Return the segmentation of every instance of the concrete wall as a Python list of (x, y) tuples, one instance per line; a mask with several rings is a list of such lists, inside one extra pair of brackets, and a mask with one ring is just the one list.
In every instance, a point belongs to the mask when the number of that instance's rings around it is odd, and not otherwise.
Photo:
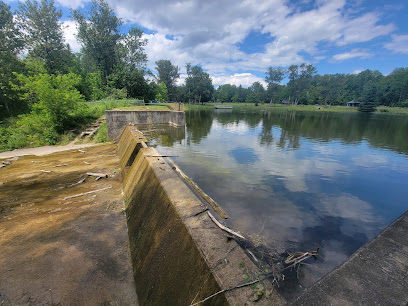
[(110, 111), (105, 111), (109, 138), (112, 141), (117, 141), (124, 127), (130, 124), (138, 125), (139, 124), (171, 124), (177, 126), (185, 126), (185, 113), (177, 111), (129, 111), (114, 110)]
[[(244, 273), (254, 278), (261, 273), (236, 242), (227, 238), (227, 234), (216, 226), (207, 214), (207, 206), (197, 198), (168, 164), (160, 157), (150, 157), (158, 154), (154, 148), (145, 148), (131, 144), (139, 153), (125, 172), (126, 176), (123, 183), (133, 268), (139, 302), (142, 305), (189, 305), (222, 290), (244, 283)], [(257, 290), (249, 286), (221, 294), (207, 301), (204, 305), (242, 305), (251, 304), (250, 300)], [(261, 305), (281, 305), (285, 302), (273, 289), (269, 298), (264, 297), (256, 304)], [(118, 151), (123, 152), (121, 164), (128, 165), (132, 155), (126, 145), (129, 141), (120, 141), (121, 145)], [(127, 127), (121, 137), (129, 137), (131, 128)], [(263, 283), (267, 289), (271, 289), (271, 284)]]

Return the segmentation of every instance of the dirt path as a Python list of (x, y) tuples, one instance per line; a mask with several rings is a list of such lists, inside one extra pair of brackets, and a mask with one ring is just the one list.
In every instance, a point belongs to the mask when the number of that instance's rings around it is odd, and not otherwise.
[(17, 156), (32, 155), (40, 156), (47, 155), (53, 153), (65, 151), (65, 150), (78, 149), (94, 146), (99, 144), (92, 143), (80, 144), (76, 144), (70, 143), (70, 144), (63, 146), (46, 146), (31, 148), (18, 149), (11, 151), (1, 152), (0, 155), (0, 159), (5, 158), (15, 157)]

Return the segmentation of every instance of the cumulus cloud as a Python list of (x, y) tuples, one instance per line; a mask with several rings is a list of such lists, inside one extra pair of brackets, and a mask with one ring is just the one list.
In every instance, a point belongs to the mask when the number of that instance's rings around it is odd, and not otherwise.
[(250, 73), (236, 73), (232, 75), (224, 75), (212, 76), (213, 83), (216, 87), (217, 86), (224, 84), (229, 84), (238, 86), (241, 85), (244, 87), (248, 87), (250, 86), (255, 82), (259, 82), (265, 87), (267, 86), (266, 82), (261, 78), (254, 75)]
[(373, 54), (367, 51), (358, 49), (354, 49), (350, 51), (333, 55), (332, 60), (338, 62), (354, 58), (361, 58), (363, 59), (368, 58), (373, 56)]
[[(381, 36), (388, 35), (395, 30), (394, 24), (383, 24), (379, 12), (362, 12), (362, 3), (358, 2), (351, 6), (344, 0), (315, 0), (301, 7), (282, 0), (260, 0), (244, 1), (222, 0), (153, 0), (149, 1), (135, 0), (107, 0), (117, 13), (126, 23), (139, 25), (153, 32), (144, 36), (150, 41), (146, 48), (149, 58), (148, 67), (153, 70), (158, 59), (168, 59), (181, 68), (188, 62), (202, 65), (215, 79), (246, 70), (264, 72), (270, 66), (286, 66), (311, 60), (315, 62), (330, 57), (320, 45), (325, 44), (331, 46), (343, 46), (367, 42)], [(248, 55), (239, 47), (250, 33), (260, 34), (271, 39), (257, 52)], [(333, 59), (338, 61), (354, 57), (369, 57), (368, 51), (354, 49), (349, 53), (338, 54)], [(402, 35), (396, 37), (387, 47), (405, 53), (407, 39)], [(58, 0), (61, 4), (70, 7), (80, 6), (86, 3), (76, 0), (68, 3), (67, 0)]]
[(62, 22), (63, 32), (65, 40), (70, 46), (72, 51), (75, 52), (79, 52), (81, 47), (76, 38), (77, 31), (75, 22), (71, 20), (67, 20)]
[(395, 53), (399, 53), (408, 54), (408, 35), (392, 35), (392, 41), (386, 44), (385, 45), (386, 48), (394, 52)]

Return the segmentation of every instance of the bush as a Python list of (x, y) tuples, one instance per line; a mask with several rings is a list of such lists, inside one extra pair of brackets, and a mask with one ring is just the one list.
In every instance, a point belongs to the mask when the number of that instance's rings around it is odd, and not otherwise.
[(373, 102), (361, 102), (358, 110), (361, 112), (372, 112), (376, 111), (375, 103)]

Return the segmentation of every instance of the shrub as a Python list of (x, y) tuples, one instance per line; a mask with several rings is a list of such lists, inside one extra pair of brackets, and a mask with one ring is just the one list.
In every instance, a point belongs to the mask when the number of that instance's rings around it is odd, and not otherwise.
[(359, 106), (359, 109), (357, 109), (361, 112), (372, 112), (376, 111), (375, 103), (373, 102), (361, 102)]

